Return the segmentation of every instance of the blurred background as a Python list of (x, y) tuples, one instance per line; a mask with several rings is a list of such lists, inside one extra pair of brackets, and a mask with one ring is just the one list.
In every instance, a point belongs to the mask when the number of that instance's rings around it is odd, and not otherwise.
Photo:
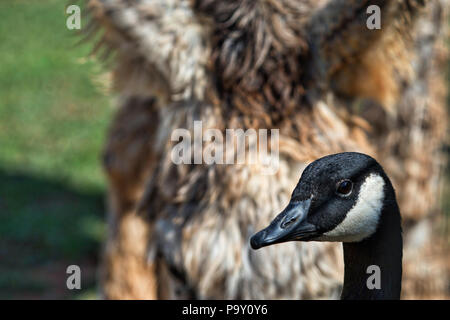
[[(109, 124), (114, 110), (108, 72), (101, 63), (94, 58), (87, 58), (94, 42), (78, 45), (77, 31), (66, 29), (65, 7), (60, 0), (16, 0), (0, 2), (0, 299), (92, 299), (99, 298), (96, 277), (102, 241), (105, 237), (105, 178), (101, 169), (100, 156)], [(82, 289), (70, 291), (66, 287), (66, 267), (72, 264), (80, 265), (82, 272)], [(444, 227), (448, 233), (450, 205), (450, 175), (447, 169), (442, 206), (446, 223)]]
[[(112, 113), (110, 95), (106, 96), (107, 76), (98, 62), (85, 59), (92, 48), (88, 45), (77, 45), (76, 30), (67, 30), (64, 1), (52, 0), (34, 1), (30, 0), (0, 1), (0, 221), (0, 298), (88, 298), (96, 296), (96, 268), (101, 244), (105, 234), (104, 211), (105, 179), (101, 169), (99, 156)], [(66, 287), (66, 267), (72, 264), (80, 265), (82, 272), (82, 290), (69, 291)]]

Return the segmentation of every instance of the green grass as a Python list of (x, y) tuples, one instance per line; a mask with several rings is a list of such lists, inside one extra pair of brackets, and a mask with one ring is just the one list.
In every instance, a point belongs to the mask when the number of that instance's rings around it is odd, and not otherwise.
[[(87, 295), (92, 296), (93, 279), (98, 258), (99, 246), (105, 234), (103, 197), (105, 182), (99, 159), (102, 145), (111, 114), (110, 101), (92, 78), (101, 75), (102, 69), (98, 62), (86, 59), (91, 48), (87, 45), (75, 46), (78, 39), (75, 31), (66, 29), (65, 1), (49, 0), (0, 1), (0, 239), (0, 298), (28, 297), (35, 298), (64, 298)], [(65, 268), (70, 264), (77, 264), (88, 269), (86, 293), (65, 290)]]

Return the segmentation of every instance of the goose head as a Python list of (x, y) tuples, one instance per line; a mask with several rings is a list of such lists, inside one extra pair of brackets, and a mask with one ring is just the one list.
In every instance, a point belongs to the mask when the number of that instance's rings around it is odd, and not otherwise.
[(273, 244), (291, 241), (315, 241), (348, 242), (359, 242), (369, 238), (375, 233), (379, 224), (383, 207), (392, 197), (393, 190), (388, 178), (376, 160), (369, 156), (361, 153), (348, 152), (328, 156), (318, 159), (307, 166), (292, 194), (290, 202), (284, 210), (272, 221), (268, 227), (255, 234), (250, 241), (252, 248), (256, 249)]

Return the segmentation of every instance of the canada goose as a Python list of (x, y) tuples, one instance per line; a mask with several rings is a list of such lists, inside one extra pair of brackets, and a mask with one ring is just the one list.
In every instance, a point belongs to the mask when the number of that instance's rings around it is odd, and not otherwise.
[[(345, 270), (344, 275), (344, 282), (341, 299), (400, 299), (402, 268), (402, 250), (401, 219), (394, 190), (389, 179), (380, 165), (371, 157), (361, 153), (347, 152), (322, 157), (307, 166), (293, 192), (288, 206), (264, 229), (255, 234), (250, 241), (252, 248), (256, 249), (273, 244), (290, 241), (322, 241), (343, 242)], [(381, 273), (381, 285), (379, 289), (369, 289), (367, 285), (368, 274), (366, 269), (372, 265), (378, 266)]]

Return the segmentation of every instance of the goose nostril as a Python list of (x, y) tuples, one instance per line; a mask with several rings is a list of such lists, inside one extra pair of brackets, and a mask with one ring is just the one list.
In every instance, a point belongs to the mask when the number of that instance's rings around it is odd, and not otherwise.
[(287, 227), (296, 221), (297, 221), (298, 218), (296, 217), (294, 217), (290, 219), (286, 221), (285, 221), (281, 224), (281, 228), (283, 228), (283, 229)]

